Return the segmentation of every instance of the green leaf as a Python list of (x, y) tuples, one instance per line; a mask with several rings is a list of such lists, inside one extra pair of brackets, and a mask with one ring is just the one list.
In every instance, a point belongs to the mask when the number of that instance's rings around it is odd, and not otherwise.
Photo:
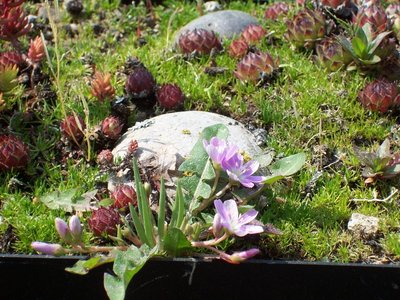
[(391, 33), (392, 32), (382, 32), (374, 39), (372, 43), (370, 43), (371, 46), (369, 47), (368, 52), (371, 56), (372, 55), (382, 42), (385, 37)]
[(373, 57), (367, 60), (360, 59), (361, 62), (366, 65), (371, 65), (379, 63), (381, 60), (381, 58), (379, 56), (375, 55)]
[(118, 277), (105, 273), (104, 276), (104, 286), (108, 296), (110, 300), (124, 300), (125, 296), (125, 291), (126, 291), (124, 283), (122, 279)]
[(180, 182), (178, 182), (176, 192), (176, 197), (173, 209), (172, 210), (172, 214), (170, 224), (171, 227), (181, 228), (180, 227), (183, 221), (185, 212), (184, 199)]
[(390, 148), (390, 143), (389, 139), (385, 139), (384, 141), (379, 147), (377, 151), (377, 155), (380, 159), (381, 158), (391, 157)]
[(351, 43), (354, 51), (358, 58), (363, 59), (367, 58), (367, 53), (368, 55), (367, 48), (367, 44), (365, 44), (364, 45), (363, 40), (356, 36), (356, 37), (353, 38)]
[(64, 191), (55, 191), (39, 197), (39, 200), (46, 205), (49, 209), (61, 209), (68, 212), (79, 211), (89, 211), (92, 207), (90, 203), (91, 199), (88, 197), (83, 197), (75, 198), (78, 189), (71, 189)]
[(80, 275), (85, 275), (91, 270), (95, 268), (104, 264), (113, 262), (114, 261), (114, 257), (108, 256), (97, 256), (90, 258), (87, 260), (80, 260), (75, 263), (73, 267), (67, 267), (65, 270), (71, 273), (77, 274)]
[(130, 211), (130, 213), (132, 217), (132, 220), (134, 224), (136, 232), (138, 235), (141, 242), (146, 244), (148, 245), (149, 243), (147, 239), (143, 225), (135, 209), (132, 204), (129, 205)]
[(390, 178), (395, 176), (399, 174), (400, 172), (400, 164), (396, 164), (396, 165), (390, 167), (384, 170), (383, 174), (383, 178)]
[(354, 51), (350, 42), (347, 38), (343, 37), (339, 37), (338, 39), (340, 44), (341, 44), (344, 49), (354, 57), (357, 57), (356, 53)]
[(207, 153), (204, 148), (203, 143), (203, 139), (209, 140), (213, 137), (217, 137), (225, 140), (228, 137), (229, 131), (225, 125), (221, 124), (217, 124), (205, 128), (201, 134), (199, 139), (191, 151), (187, 160), (179, 167), (179, 171), (183, 172), (184, 176), (180, 180), (183, 189), (187, 191), (193, 201), (203, 198), (204, 199), (210, 197), (211, 191), (211, 187), (209, 183), (211, 181), (215, 178), (215, 172)]
[(138, 165), (136, 159), (134, 159), (133, 164), (135, 184), (136, 189), (138, 206), (139, 212), (139, 217), (142, 221), (143, 226), (147, 242), (150, 247), (154, 247), (155, 243), (153, 233), (153, 226), (154, 222), (146, 192), (143, 185), (141, 181)]
[(272, 184), (286, 177), (282, 175), (269, 175), (271, 176), (266, 176), (264, 181), (262, 182), (265, 184)]
[(282, 159), (276, 162), (272, 165), (271, 164), (270, 170), (272, 174), (272, 176), (289, 176), (295, 173), (300, 170), (305, 163), (305, 159), (306, 157), (305, 153), (297, 153), (299, 154), (292, 155)]
[(274, 152), (271, 151), (269, 152), (254, 156), (253, 159), (254, 160), (260, 163), (260, 168), (264, 168), (270, 165), (274, 157)]
[(117, 275), (115, 276), (108, 274), (104, 274), (104, 284), (108, 297), (112, 300), (123, 300), (125, 296), (125, 291), (133, 277), (137, 274), (148, 260), (150, 258), (151, 254), (148, 247), (147, 248), (143, 247), (139, 250), (136, 246), (132, 246), (125, 251), (117, 250), (113, 268), (113, 272)]
[(163, 177), (161, 179), (161, 183), (159, 201), (158, 222), (157, 221), (158, 227), (158, 243), (161, 250), (163, 249), (164, 230), (165, 224), (166, 201), (166, 196), (165, 181)]
[(172, 256), (175, 257), (179, 256), (191, 250), (191, 244), (181, 230), (176, 228), (169, 228), (165, 237), (164, 242), (164, 248), (167, 253)]

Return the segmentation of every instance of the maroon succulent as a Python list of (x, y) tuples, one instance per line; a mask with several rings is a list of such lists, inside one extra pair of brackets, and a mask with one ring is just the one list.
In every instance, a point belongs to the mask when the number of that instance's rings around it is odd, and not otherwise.
[(92, 212), (91, 216), (88, 220), (88, 224), (90, 229), (96, 236), (100, 236), (105, 233), (110, 235), (115, 236), (117, 232), (117, 225), (121, 224), (120, 214), (114, 208), (110, 207), (101, 207), (97, 210)]
[(27, 165), (29, 158), (29, 151), (28, 147), (24, 144), (22, 140), (12, 135), (0, 135), (0, 171), (4, 171), (14, 169), (18, 169), (23, 168)]
[(286, 23), (287, 27), (287, 30), (285, 34), (285, 38), (289, 41), (295, 46), (298, 47), (313, 48), (316, 41), (324, 37), (326, 31), (325, 18), (321, 12), (317, 10), (303, 9), (296, 14), (292, 20), (290, 20)]
[(1, 0), (0, 3), (0, 11), (3, 11), (4, 9), (14, 7), (19, 6), (25, 1), (23, 0)]
[(30, 30), (31, 26), (28, 22), (28, 19), (22, 7), (17, 6), (15, 7), (7, 7), (1, 12), (0, 17), (0, 39), (9, 41), (13, 41), (17, 39), (21, 36), (26, 34)]
[(207, 54), (211, 53), (212, 49), (221, 50), (222, 46), (220, 41), (217, 37), (214, 32), (204, 29), (195, 29), (193, 30), (184, 32), (180, 35), (179, 39), (178, 44), (182, 53), (186, 54), (190, 54), (194, 52), (201, 54)]
[(284, 2), (276, 2), (267, 8), (264, 15), (265, 15), (265, 18), (268, 19), (275, 20), (279, 18), (279, 17), (287, 14), (289, 10), (289, 6)]
[(316, 49), (317, 57), (319, 63), (330, 71), (334, 71), (338, 69), (342, 66), (350, 63), (352, 59), (351, 55), (343, 49), (342, 45), (341, 45), (335, 37), (329, 37), (324, 39), (316, 45)]
[(249, 24), (243, 31), (242, 34), (242, 38), (249, 44), (253, 44), (258, 42), (262, 40), (265, 36), (267, 32), (266, 31), (262, 26), (253, 24)]
[(74, 114), (68, 116), (61, 122), (60, 127), (62, 136), (63, 136), (69, 140), (74, 142), (78, 142), (81, 141), (84, 135), (84, 131), (86, 127), (84, 120), (79, 116)]
[(247, 54), (249, 47), (249, 46), (246, 41), (242, 38), (238, 38), (240, 39), (233, 40), (229, 48), (229, 55), (232, 57), (236, 58), (240, 58)]
[(273, 59), (271, 55), (267, 52), (263, 53), (250, 53), (245, 56), (237, 65), (234, 75), (239, 79), (243, 81), (251, 81), (255, 82), (265, 77), (272, 76), (275, 71), (279, 68), (279, 58)]
[(28, 51), (28, 57), (29, 59), (32, 63), (37, 64), (44, 58), (45, 54), (45, 49), (43, 41), (41, 37), (39, 36), (38, 36), (33, 40), (31, 40), (30, 45), (30, 47)]
[(15, 65), (19, 67), (23, 66), (24, 62), (22, 55), (15, 51), (7, 51), (5, 52), (1, 52), (0, 55), (0, 66), (6, 66)]
[(135, 191), (133, 187), (128, 185), (117, 185), (111, 195), (111, 197), (114, 201), (114, 207), (118, 208), (119, 209), (123, 209), (128, 208), (130, 203), (131, 204), (135, 206), (137, 206), (137, 196)]
[(376, 79), (371, 83), (367, 84), (363, 90), (358, 93), (358, 98), (362, 105), (366, 108), (373, 111), (378, 111), (384, 113), (388, 111), (391, 108), (398, 106), (400, 103), (400, 98), (397, 87), (396, 83), (389, 81), (385, 79)]
[(176, 109), (182, 106), (184, 102), (184, 95), (182, 91), (178, 85), (174, 84), (165, 84), (158, 89), (157, 94), (157, 99), (159, 104), (162, 108), (169, 109)]
[(127, 93), (135, 98), (145, 98), (149, 96), (154, 93), (155, 85), (155, 81), (152, 75), (146, 68), (142, 67), (138, 67), (131, 72), (128, 77), (125, 85), (125, 89)]
[(123, 127), (123, 123), (116, 117), (114, 116), (110, 116), (106, 118), (105, 118), (102, 123), (101, 128), (102, 133), (107, 137), (113, 140), (117, 139), (120, 135)]
[(112, 150), (106, 149), (100, 152), (97, 157), (97, 163), (101, 165), (111, 165), (113, 162), (113, 155), (111, 151)]
[(373, 5), (360, 9), (357, 14), (353, 18), (353, 23), (361, 27), (368, 23), (372, 25), (373, 29), (376, 34), (389, 30), (390, 30), (391, 25), (386, 14), (385, 10), (379, 5)]

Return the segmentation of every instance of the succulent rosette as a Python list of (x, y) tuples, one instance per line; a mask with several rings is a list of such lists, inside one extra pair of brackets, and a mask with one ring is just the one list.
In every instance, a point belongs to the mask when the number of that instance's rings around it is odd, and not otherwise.
[(113, 116), (108, 116), (110, 117), (105, 118), (102, 123), (101, 128), (102, 133), (108, 138), (114, 140), (120, 137), (123, 126), (124, 125), (117, 117)]
[(120, 214), (114, 208), (110, 207), (101, 207), (97, 210), (92, 212), (91, 216), (88, 220), (88, 224), (90, 229), (96, 236), (100, 236), (105, 233), (111, 235), (115, 236), (117, 232), (117, 225), (121, 224)]
[(304, 47), (310, 49), (314, 47), (315, 42), (321, 39), (325, 36), (326, 30), (325, 17), (320, 11), (316, 10), (305, 9), (300, 11), (296, 14), (292, 20), (290, 20), (286, 23), (287, 27), (287, 30), (285, 34), (285, 38), (295, 46), (299, 48)]
[(121, 209), (123, 209), (128, 208), (130, 203), (131, 204), (137, 207), (137, 196), (135, 191), (133, 187), (128, 185), (117, 185), (111, 195), (111, 197), (114, 201), (114, 207)]
[(178, 43), (180, 49), (182, 53), (187, 54), (195, 53), (204, 54), (211, 54), (212, 49), (221, 50), (222, 46), (220, 41), (213, 31), (211, 31), (204, 29), (195, 29), (193, 30), (184, 32), (180, 35)]
[(242, 38), (240, 38), (232, 41), (229, 47), (229, 55), (232, 57), (236, 58), (240, 58), (246, 55), (248, 51), (249, 47), (248, 43)]
[(342, 46), (335, 37), (327, 37), (317, 44), (316, 47), (317, 59), (320, 64), (330, 71), (335, 71), (341, 67), (347, 65), (352, 61), (352, 57), (348, 52), (344, 50)]
[(28, 164), (29, 156), (29, 150), (27, 146), (22, 140), (15, 136), (11, 135), (0, 135), (0, 171), (5, 171), (13, 169), (19, 169), (24, 168)]
[(19, 37), (26, 34), (30, 30), (31, 26), (28, 21), (28, 19), (22, 7), (17, 6), (13, 7), (7, 6), (4, 10), (0, 12), (0, 39), (11, 41), (15, 40)]
[(287, 14), (289, 11), (289, 6), (284, 2), (277, 2), (273, 4), (266, 9), (264, 15), (266, 19), (276, 20), (277, 19), (282, 16), (287, 15)]
[(182, 106), (184, 102), (185, 97), (182, 91), (178, 85), (174, 84), (163, 84), (158, 90), (156, 94), (157, 98), (157, 100), (160, 106), (165, 109), (176, 109)]
[(98, 154), (97, 159), (97, 163), (101, 165), (110, 165), (114, 162), (113, 161), (114, 158), (112, 153), (111, 150), (107, 149), (104, 149)]
[(78, 142), (81, 141), (84, 135), (84, 130), (86, 129), (86, 125), (82, 117), (78, 116), (79, 115), (71, 114), (73, 115), (69, 115), (61, 122), (60, 127), (62, 136), (63, 136), (69, 140)]
[(388, 81), (387, 79), (377, 79), (370, 83), (365, 86), (364, 90), (360, 91), (358, 95), (358, 98), (362, 105), (366, 108), (373, 111), (378, 111), (382, 113), (387, 112), (390, 108), (394, 108), (400, 104), (400, 98), (397, 86), (395, 82)]
[(250, 44), (254, 44), (260, 41), (266, 36), (267, 32), (262, 26), (253, 24), (250, 24), (244, 29), (242, 33), (242, 37), (246, 43)]
[(21, 54), (15, 51), (8, 51), (4, 52), (1, 52), (0, 55), (0, 66), (6, 67), (7, 66), (11, 66), (15, 65), (19, 67), (19, 68), (24, 65), (25, 62)]
[(133, 97), (139, 99), (148, 97), (154, 93), (155, 88), (156, 84), (154, 79), (152, 75), (146, 68), (142, 67), (138, 67), (131, 72), (126, 80), (125, 89), (128, 94)]
[(251, 81), (255, 82), (259, 80), (269, 76), (273, 76), (274, 72), (278, 70), (279, 66), (279, 58), (274, 59), (267, 51), (263, 53), (250, 53), (245, 56), (237, 65), (234, 75), (242, 81)]
[(377, 34), (391, 29), (391, 24), (385, 11), (384, 8), (379, 5), (372, 5), (370, 6), (361, 8), (358, 12), (353, 18), (353, 23), (360, 27), (367, 23), (371, 24), (373, 31)]

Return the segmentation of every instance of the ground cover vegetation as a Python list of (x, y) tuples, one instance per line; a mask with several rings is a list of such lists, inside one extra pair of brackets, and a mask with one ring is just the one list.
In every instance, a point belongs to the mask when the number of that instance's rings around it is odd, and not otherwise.
[[(305, 165), (297, 172), (287, 172), (262, 192), (245, 215), (254, 215), (253, 208), (259, 210), (258, 219), (264, 224), (272, 224), (266, 234), (237, 238), (235, 246), (225, 242), (217, 251), (242, 250), (241, 245), (251, 245), (258, 249), (243, 258), (258, 254), (262, 258), (382, 263), (397, 262), (400, 255), (398, 163), (399, 141), (398, 108), (400, 103), (397, 82), (399, 75), (398, 40), (400, 5), (390, 3), (334, 1), (263, 3), (239, 1), (223, 2), (225, 8), (242, 10), (256, 17), (261, 24), (247, 27), (242, 35), (229, 40), (221, 40), (211, 32), (199, 30), (183, 35), (173, 50), (174, 32), (202, 13), (201, 3), (177, 1), (122, 3), (118, 1), (69, 1), (62, 4), (2, 0), (0, 4), (2, 16), (0, 28), (0, 250), (5, 253), (35, 253), (31, 246), (33, 240), (59, 244), (60, 234), (64, 242), (82, 253), (88, 253), (80, 244), (107, 247), (116, 243), (123, 247), (126, 239), (138, 245), (134, 237), (123, 236), (121, 217), (130, 213), (135, 223), (135, 232), (148, 247), (141, 252), (151, 253), (152, 244), (146, 222), (135, 221), (133, 207), (139, 205), (140, 213), (153, 214), (145, 208), (147, 190), (162, 191), (162, 178), (149, 178), (145, 170), (131, 163), (138, 145), (132, 140), (129, 158), (115, 163), (111, 151), (120, 136), (137, 121), (175, 110), (205, 110), (229, 116), (242, 122), (251, 130), (264, 129), (266, 134), (262, 146), (277, 168), (280, 159), (306, 153)], [(379, 217), (379, 232), (369, 236), (353, 234), (346, 227), (353, 212)], [(136, 178), (151, 185), (122, 186), (111, 193), (107, 190), (107, 174), (127, 166), (131, 167)], [(227, 164), (224, 169), (232, 180), (249, 188), (263, 181), (250, 176), (251, 180), (230, 176), (232, 169)], [(184, 200), (176, 200), (169, 221), (175, 225), (184, 221), (179, 203)], [(220, 216), (235, 209), (233, 202), (225, 206), (216, 201), (215, 207)], [(206, 133), (204, 148), (215, 163), (207, 143), (213, 136)], [(223, 226), (230, 235), (244, 236), (243, 232)], [(69, 252), (62, 247), (43, 250), (57, 254)], [(243, 163), (243, 157), (236, 157), (233, 164)], [(164, 234), (162, 226), (158, 226), (157, 236)], [(214, 230), (214, 234), (217, 240), (224, 236)], [(70, 218), (69, 228), (63, 220)]]

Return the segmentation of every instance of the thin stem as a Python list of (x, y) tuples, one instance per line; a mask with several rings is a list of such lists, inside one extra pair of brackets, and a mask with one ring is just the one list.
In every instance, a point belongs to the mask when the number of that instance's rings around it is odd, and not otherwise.
[(399, 189), (398, 191), (397, 189), (393, 192), (387, 197), (383, 199), (376, 198), (368, 199), (359, 199), (355, 198), (351, 199), (351, 201), (356, 202), (379, 202), (390, 203), (393, 199), (393, 197), (399, 193)]
[(212, 240), (202, 241), (192, 241), (191, 243), (192, 247), (204, 247), (206, 248), (210, 246), (214, 246), (218, 244), (223, 241), (229, 237), (229, 233), (228, 235), (225, 231), (224, 235), (219, 238), (216, 238)]
[(211, 194), (211, 195), (215, 193), (217, 187), (221, 172), (221, 168), (219, 166), (218, 168), (214, 168), (216, 172), (214, 183), (212, 187)]
[(199, 207), (198, 207), (192, 212), (192, 216), (195, 216), (206, 208), (211, 204), (211, 202), (218, 198), (222, 197), (232, 186), (232, 184), (230, 181), (226, 186), (217, 193), (209, 198), (202, 201)]
[(256, 191), (248, 196), (248, 197), (241, 199), (241, 201), (240, 205), (246, 205), (250, 200), (255, 198), (256, 197), (261, 194), (261, 192), (265, 190), (266, 185), (261, 186), (257, 191)]

